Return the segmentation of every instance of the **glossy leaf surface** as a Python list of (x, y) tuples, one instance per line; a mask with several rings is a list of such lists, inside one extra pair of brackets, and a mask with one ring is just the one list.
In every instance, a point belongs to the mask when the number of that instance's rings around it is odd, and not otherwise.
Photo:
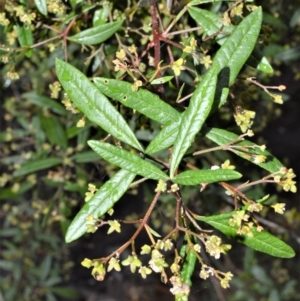
[[(228, 37), (228, 33), (230, 33), (235, 29), (235, 25), (231, 25), (222, 27), (224, 25), (221, 21), (220, 16), (210, 11), (198, 8), (194, 8), (189, 9), (189, 13), (193, 19), (197, 22), (197, 24), (201, 26), (207, 35), (210, 36), (218, 32), (222, 28), (222, 32), (226, 33), (219, 33), (216, 38), (216, 42), (221, 45), (225, 42)], [(267, 59), (263, 56), (258, 47), (256, 47), (248, 60), (247, 63), (261, 71), (268, 73), (273, 73), (273, 69)]]
[(143, 149), (128, 125), (122, 116), (110, 102), (86, 76), (74, 67), (58, 59), (56, 61), (56, 69), (57, 75), (64, 89), (72, 101), (81, 112), (85, 114), (88, 119), (98, 125), (111, 135), (137, 149), (141, 150)]
[(180, 113), (168, 104), (160, 99), (157, 95), (146, 90), (142, 89), (135, 91), (132, 90), (132, 84), (130, 83), (118, 80), (102, 78), (94, 78), (93, 80), (95, 84), (103, 94), (122, 103), (123, 105), (131, 108), (150, 118), (151, 119), (163, 124), (171, 121), (175, 121), (179, 119)]
[[(234, 30), (222, 45), (213, 59), (212, 67), (215, 67), (221, 73), (219, 76), (218, 85), (216, 95), (216, 102), (214, 105), (214, 109), (223, 105), (228, 97), (224, 90), (230, 86), (233, 83), (241, 69), (246, 62), (254, 48), (260, 32), (262, 20), (262, 12), (261, 8), (258, 8), (247, 16)], [(189, 8), (189, 13), (198, 12), (198, 8), (193, 7)], [(201, 20), (198, 20), (199, 16), (197, 15), (195, 20), (201, 24)]]
[(150, 179), (158, 180), (162, 179), (164, 180), (168, 180), (168, 176), (161, 170), (157, 167), (151, 163), (142, 159), (142, 158), (123, 149), (112, 145), (108, 143), (92, 140), (88, 141), (88, 143), (91, 148), (101, 157), (108, 162), (121, 168)]
[(268, 231), (257, 232), (256, 229), (252, 229), (253, 237), (245, 235), (240, 235), (236, 234), (238, 227), (231, 227), (229, 224), (229, 220), (232, 216), (233, 212), (210, 217), (198, 216), (196, 219), (204, 222), (208, 224), (217, 229), (226, 235), (233, 238), (257, 251), (263, 252), (276, 257), (287, 258), (291, 258), (295, 256), (295, 252), (292, 248), (276, 237), (267, 232)]
[(174, 144), (175, 140), (177, 136), (179, 127), (180, 121), (176, 121), (178, 122), (172, 122), (164, 126), (162, 130), (158, 133), (148, 146), (145, 152), (148, 154), (152, 154), (168, 148), (169, 147)]
[(186, 249), (187, 253), (186, 258), (185, 258), (181, 273), (181, 277), (182, 277), (184, 283), (188, 285), (190, 288), (192, 285), (192, 277), (194, 273), (195, 267), (197, 261), (197, 257), (194, 250), (191, 250), (188, 246)]
[[(283, 167), (282, 163), (272, 155), (269, 152), (260, 150), (259, 146), (249, 141), (245, 140), (234, 144), (235, 145), (247, 147), (249, 148), (244, 148), (244, 153), (242, 152), (243, 150), (231, 150), (236, 154), (241, 157), (251, 162), (272, 173), (273, 172), (279, 171), (280, 168)], [(238, 138), (238, 135), (222, 129), (212, 128), (208, 129), (207, 127), (203, 132), (207, 138), (219, 145), (227, 144)], [(263, 163), (258, 164), (251, 160), (247, 154), (258, 155), (263, 155), (267, 157), (267, 160)]]
[(34, 0), (36, 6), (40, 13), (46, 16), (47, 16), (48, 13), (47, 8), (47, 1), (45, 0)]
[(65, 239), (67, 243), (71, 242), (77, 239), (84, 234), (87, 230), (86, 223), (87, 223), (86, 218), (91, 215), (96, 218), (99, 218), (112, 208), (113, 206), (121, 197), (126, 191), (136, 175), (126, 170), (120, 170), (98, 190), (95, 194), (83, 207), (78, 213), (70, 225), (67, 231)]
[(174, 76), (165, 76), (160, 78), (154, 79), (155, 80), (151, 81), (151, 85), (163, 84), (167, 82), (168, 82), (174, 78)]
[(211, 68), (205, 75), (196, 89), (193, 94), (191, 98), (189, 106), (182, 116), (178, 131), (178, 134), (174, 143), (170, 165), (170, 175), (172, 179), (174, 173), (180, 162), (183, 156), (191, 144), (196, 135), (200, 130), (205, 121), (209, 114), (213, 104), (217, 80), (218, 72), (215, 68)]
[(257, 9), (247, 16), (235, 29), (232, 33), (226, 40), (221, 47), (214, 58), (212, 66), (217, 67), (219, 71), (226, 67), (230, 68), (229, 73), (229, 78), (228, 82), (230, 86), (236, 78), (238, 74), (250, 55), (254, 48), (260, 32), (262, 20), (262, 12), (261, 8), (257, 8)]
[(176, 176), (172, 179), (173, 182), (184, 185), (197, 185), (203, 183), (211, 183), (223, 181), (227, 181), (241, 178), (242, 176), (241, 174), (233, 170), (225, 169), (218, 169), (216, 170), (189, 170), (181, 173)]
[(75, 36), (68, 37), (68, 40), (79, 43), (85, 45), (93, 45), (98, 44), (103, 42), (112, 36), (121, 26), (123, 22), (124, 21), (114, 21), (116, 22), (111, 22), (106, 24), (102, 24), (98, 26), (82, 31), (80, 33), (73, 35)]

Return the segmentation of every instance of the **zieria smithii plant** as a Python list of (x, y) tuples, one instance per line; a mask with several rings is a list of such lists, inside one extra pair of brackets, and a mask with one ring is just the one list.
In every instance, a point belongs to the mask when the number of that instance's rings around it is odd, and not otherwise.
[[(91, 185), (87, 194), (86, 203), (70, 225), (66, 235), (66, 241), (71, 242), (87, 232), (95, 232), (99, 227), (109, 226), (108, 233), (118, 232), (129, 223), (137, 223), (137, 228), (130, 239), (107, 257), (82, 260), (82, 266), (92, 269), (92, 276), (101, 282), (111, 270), (120, 271), (122, 266), (129, 266), (132, 273), (139, 272), (143, 278), (152, 273), (160, 274), (162, 281), (172, 285), (171, 292), (177, 301), (188, 299), (196, 264), (200, 264), (199, 278), (216, 277), (223, 288), (228, 288), (233, 275), (231, 271), (221, 271), (208, 264), (203, 253), (218, 259), (231, 249), (231, 245), (223, 243), (217, 232), (203, 226), (207, 224), (228, 236), (235, 237), (250, 248), (278, 257), (289, 258), (295, 255), (294, 251), (282, 241), (264, 230), (254, 215), (271, 206), (278, 213), (284, 213), (285, 203), (269, 203), (269, 195), (253, 198), (246, 194), (253, 186), (269, 183), (281, 186), (285, 191), (296, 192), (293, 170), (286, 168), (262, 146), (251, 142), (246, 138), (254, 135), (252, 128), (256, 112), (243, 108), (249, 106), (249, 101), (243, 102), (242, 93), (236, 86), (237, 81), (243, 78), (244, 82), (262, 89), (277, 103), (282, 103), (281, 97), (268, 91), (274, 89), (281, 91), (286, 87), (268, 87), (261, 84), (251, 74), (255, 71), (272, 72), (272, 68), (257, 46), (257, 42), (266, 38), (261, 32), (262, 24), (262, 8), (239, 1), (229, 4), (227, 9), (218, 14), (206, 9), (201, 9), (199, 5), (213, 1), (191, 1), (184, 7), (174, 6), (175, 17), (163, 3), (158, 5), (153, 1), (143, 2), (137, 7), (127, 7), (126, 18), (120, 22), (112, 19), (121, 12), (114, 10), (112, 4), (107, 6), (112, 17), (105, 25), (110, 25), (106, 32), (107, 37), (115, 34), (119, 48), (114, 59), (106, 64), (113, 64), (114, 70), (111, 77), (94, 77), (90, 80), (76, 68), (61, 60), (56, 59), (56, 73), (69, 101), (85, 116), (77, 123), (82, 127), (87, 119), (100, 127), (110, 135), (100, 140), (89, 140), (88, 145), (105, 161), (121, 169), (99, 188)], [(114, 205), (129, 188), (151, 179), (158, 182), (150, 205), (143, 218), (136, 220), (126, 220), (107, 219), (105, 214), (111, 211)], [(200, 214), (187, 207), (185, 199), (185, 186), (198, 186), (202, 195), (212, 185), (217, 186), (232, 200), (233, 210), (222, 214)], [(215, 153), (232, 153), (258, 166), (268, 173), (261, 178), (254, 180), (237, 171), (238, 167), (233, 165), (227, 158), (222, 164), (208, 166), (205, 155), (209, 154), (213, 157)], [(166, 195), (172, 198), (174, 226), (163, 237), (148, 225), (159, 200)], [(208, 126), (207, 119), (218, 111), (231, 106), (232, 115), (241, 131), (240, 135), (222, 128)], [(102, 40), (100, 30), (94, 27), (67, 39), (84, 45), (99, 44)], [(129, 116), (144, 116), (156, 135), (151, 139), (149, 129), (139, 141), (136, 135), (138, 123), (133, 124), (121, 114), (122, 110), (129, 112)], [(140, 28), (132, 28), (130, 23), (140, 11), (142, 6), (151, 14), (151, 27), (145, 24)], [(134, 242), (143, 229), (147, 232), (150, 242), (137, 251)], [(187, 13), (198, 24), (192, 29), (187, 23), (183, 30), (179, 21)], [(173, 251), (173, 261), (168, 262), (165, 257), (165, 251)], [(140, 35), (142, 41), (137, 45), (132, 43), (134, 34)], [(122, 252), (131, 247), (131, 255), (123, 259)], [(221, 47), (214, 53), (213, 46), (216, 42)], [(206, 161), (205, 167), (199, 167), (200, 160)], [(142, 264), (144, 256), (148, 256), (147, 264)], [(123, 40), (118, 32), (124, 30)], [(199, 32), (203, 41), (198, 44)], [(111, 100), (118, 101), (117, 107)]]
[[(84, 127), (87, 121), (102, 128), (102, 138), (87, 141), (89, 146), (103, 161), (119, 168), (99, 189), (90, 183), (86, 198), (86, 203), (71, 223), (66, 234), (66, 242), (72, 242), (87, 232), (94, 233), (98, 228), (108, 226), (108, 233), (118, 232), (130, 222), (138, 226), (131, 238), (107, 257), (83, 260), (81, 265), (91, 269), (93, 277), (100, 281), (104, 280), (106, 273), (112, 270), (121, 271), (122, 266), (129, 266), (132, 273), (138, 272), (143, 278), (152, 273), (159, 273), (163, 282), (171, 284), (170, 290), (176, 301), (188, 300), (196, 265), (200, 264), (199, 278), (216, 277), (223, 288), (228, 288), (233, 275), (231, 271), (220, 271), (207, 261), (208, 255), (218, 260), (229, 252), (232, 245), (224, 243), (218, 233), (234, 238), (251, 248), (280, 258), (292, 258), (295, 254), (291, 247), (265, 230), (257, 219), (257, 215), (264, 210), (271, 209), (280, 214), (284, 213), (285, 203), (276, 203), (267, 195), (251, 193), (251, 189), (263, 184), (274, 184), (286, 191), (296, 192), (293, 170), (285, 167), (261, 145), (251, 142), (248, 138), (254, 136), (256, 115), (264, 104), (251, 104), (260, 94), (269, 95), (269, 107), (282, 103), (282, 96), (269, 91), (275, 90), (282, 91), (284, 86), (264, 86), (257, 78), (257, 73), (272, 73), (273, 69), (261, 52), (259, 45), (266, 43), (270, 35), (269, 29), (262, 25), (262, 8), (254, 5), (252, 1), (231, 1), (193, 0), (181, 5), (181, 1), (142, 1), (138, 3), (130, 1), (122, 11), (114, 1), (102, 1), (92, 15), (98, 21), (91, 27), (69, 37), (67, 29), (62, 36), (64, 43), (80, 43), (84, 52), (92, 50), (86, 62), (98, 59), (91, 79), (70, 64), (60, 59), (56, 59), (56, 74), (66, 94), (63, 102), (68, 109), (84, 115), (78, 119), (77, 127)], [(153, 192), (153, 198), (144, 216), (136, 220), (119, 220), (109, 217), (115, 204), (127, 190), (147, 180), (154, 180), (157, 184)], [(205, 211), (205, 205), (192, 210), (188, 195), (190, 185), (198, 189), (198, 197), (207, 198), (207, 191), (212, 199), (227, 200), (233, 207), (222, 213)], [(167, 198), (173, 225), (160, 233), (150, 225), (159, 201)], [(232, 163), (237, 156), (265, 172), (260, 179), (257, 173), (250, 174)], [(134, 242), (143, 229), (148, 235), (150, 242), (137, 251)], [(109, 41), (115, 47), (113, 54), (105, 48)], [(122, 254), (128, 247), (132, 252), (126, 259)], [(166, 250), (174, 255), (170, 262), (165, 256)], [(143, 23), (137, 22), (142, 15)], [(189, 23), (187, 15), (194, 21)], [(164, 228), (163, 221), (157, 223)], [(102, 73), (106, 77), (98, 77)]]

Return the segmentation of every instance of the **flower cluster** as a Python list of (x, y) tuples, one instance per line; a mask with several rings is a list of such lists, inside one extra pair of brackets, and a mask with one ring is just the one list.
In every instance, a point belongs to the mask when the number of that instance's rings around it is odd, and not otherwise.
[(92, 272), (92, 276), (98, 281), (103, 281), (105, 277), (106, 272), (104, 264), (100, 261), (96, 260), (91, 260), (87, 258), (85, 258), (81, 263), (81, 265), (87, 268), (93, 267)]
[(60, 15), (65, 13), (66, 8), (62, 2), (61, 0), (50, 0), (47, 6), (48, 12), (55, 14)]
[(169, 279), (173, 287), (170, 290), (171, 293), (176, 296), (176, 300), (187, 301), (190, 290), (190, 289), (189, 285), (185, 283), (181, 277), (173, 275), (170, 279)]
[(221, 286), (225, 289), (230, 287), (229, 282), (232, 279), (233, 275), (231, 272), (228, 272), (223, 275), (224, 277), (224, 278), (220, 280), (220, 282)]
[(250, 129), (253, 123), (253, 119), (254, 119), (256, 114), (254, 111), (246, 110), (239, 106), (237, 106), (236, 109), (236, 111), (234, 115), (235, 120), (237, 124), (241, 129), (241, 130), (243, 133), (247, 132), (248, 129)]
[(221, 245), (222, 241), (221, 238), (215, 235), (213, 235), (209, 237), (209, 238), (205, 243), (206, 251), (212, 256), (216, 258), (214, 259), (219, 259), (220, 257), (220, 253), (222, 253), (226, 254), (227, 251), (231, 249), (231, 245), (225, 244)]
[(172, 65), (172, 67), (171, 67), (173, 71), (176, 76), (179, 76), (182, 70), (186, 70), (185, 69), (184, 65), (185, 61), (183, 58), (179, 58), (179, 59), (175, 61)]
[[(250, 216), (246, 213), (246, 210), (240, 210), (234, 212), (231, 219), (229, 219), (229, 225), (233, 227), (238, 227), (237, 234), (242, 235), (246, 235), (249, 237), (253, 237), (254, 235), (251, 229), (255, 226), (254, 222), (249, 221)], [(262, 210), (262, 205), (258, 203), (249, 204), (248, 211), (252, 212), (253, 211), (258, 211)], [(261, 232), (264, 228), (258, 225), (255, 229), (259, 232)], [(249, 209), (250, 206), (250, 211)]]
[[(223, 273), (215, 270), (211, 267), (210, 267), (205, 264), (203, 264), (200, 272), (199, 277), (205, 280), (209, 278), (211, 276), (216, 276), (220, 281), (221, 286), (225, 289), (230, 287), (229, 282), (233, 277), (233, 275), (231, 272)], [(220, 276), (221, 275), (223, 276)]]
[(66, 109), (66, 110), (70, 111), (74, 114), (80, 113), (79, 112), (79, 111), (71, 101), (67, 94), (65, 92), (63, 100), (61, 101), (65, 107)]
[(89, 183), (88, 186), (88, 192), (85, 193), (85, 202), (88, 202), (94, 195), (97, 190), (96, 186), (93, 184)]
[(86, 221), (87, 233), (93, 233), (97, 231), (98, 227), (98, 219), (93, 216), (94, 215), (90, 215), (85, 218)]
[(5, 13), (0, 13), (0, 25), (3, 26), (8, 26), (10, 22), (8, 18), (7, 20)]
[(130, 269), (132, 273), (135, 273), (137, 267), (141, 267), (142, 265), (142, 263), (135, 254), (134, 256), (131, 255), (126, 258), (126, 259), (122, 261), (122, 265), (126, 266), (130, 266)]
[(195, 38), (192, 36), (189, 40), (187, 44), (187, 46), (186, 44), (183, 50), (183, 52), (190, 53), (194, 52), (195, 51), (197, 46), (197, 42)]
[(274, 177), (274, 180), (281, 186), (282, 186), (284, 191), (290, 191), (294, 193), (298, 192), (297, 191), (296, 182), (297, 181), (291, 180), (296, 177), (295, 172), (294, 174), (293, 169), (290, 169), (282, 168), (278, 174)]
[(230, 160), (226, 160), (222, 165), (221, 163), (221, 168), (224, 169), (234, 170), (236, 167), (235, 166), (230, 164)]

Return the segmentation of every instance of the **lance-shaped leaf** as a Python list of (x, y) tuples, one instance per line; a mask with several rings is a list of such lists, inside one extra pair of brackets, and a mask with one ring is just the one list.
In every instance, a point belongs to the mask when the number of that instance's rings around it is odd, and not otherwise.
[[(219, 72), (222, 72), (219, 77), (218, 85), (216, 93), (216, 102), (214, 105), (214, 109), (223, 105), (227, 98), (227, 93), (224, 93), (224, 88), (227, 88), (233, 83), (241, 69), (246, 62), (254, 48), (261, 28), (262, 18), (262, 12), (261, 8), (258, 8), (247, 16), (234, 30), (222, 45), (213, 60), (212, 67), (217, 68)], [(190, 13), (198, 9), (192, 7), (188, 9)]]
[(161, 170), (150, 162), (144, 160), (140, 157), (136, 155), (121, 148), (112, 145), (108, 143), (93, 140), (89, 140), (88, 143), (91, 148), (101, 157), (108, 162), (117, 166), (121, 168), (132, 172), (133, 173), (140, 175), (144, 177), (156, 180), (168, 180), (168, 176)]
[[(232, 2), (232, 0), (222, 0), (224, 1), (220, 0), (193, 0), (189, 1), (187, 5), (190, 7), (191, 6), (197, 5), (201, 5), (206, 3), (219, 2)], [(245, 0), (245, 2), (252, 2), (255, 0)]]
[(84, 163), (96, 161), (99, 161), (99, 156), (93, 151), (85, 151), (81, 153), (77, 153), (69, 158), (72, 160), (73, 162), (73, 160), (77, 163)]
[(216, 170), (191, 170), (183, 172), (179, 174), (172, 179), (173, 182), (184, 185), (197, 185), (203, 183), (211, 183), (223, 181), (227, 181), (241, 178), (242, 176), (243, 175), (233, 170), (225, 169), (218, 169)]
[(295, 257), (295, 253), (293, 249), (285, 243), (276, 237), (272, 235), (266, 231), (258, 232), (253, 226), (252, 231), (253, 237), (246, 235), (237, 235), (238, 226), (232, 227), (229, 224), (229, 219), (232, 217), (233, 213), (232, 211), (231, 213), (218, 215), (209, 217), (199, 216), (195, 218), (206, 223), (217, 229), (228, 236), (234, 238), (240, 242), (258, 251), (263, 252), (276, 257), (287, 258)]
[[(193, 19), (197, 22), (197, 24), (201, 26), (207, 35), (210, 36), (219, 32), (222, 27), (222, 31), (216, 37), (216, 41), (220, 46), (224, 43), (229, 36), (228, 33), (230, 33), (235, 29), (234, 25), (225, 25), (221, 21), (221, 17), (218, 15), (208, 10), (193, 7), (193, 8), (189, 9), (189, 13)], [(266, 57), (264, 57), (257, 46), (256, 46), (253, 52), (246, 63), (260, 71), (268, 73), (273, 73), (273, 69)]]
[[(261, 150), (259, 146), (247, 140), (243, 140), (233, 144), (233, 145), (243, 147), (240, 149), (231, 149), (232, 152), (245, 159), (251, 162), (272, 173), (279, 171), (283, 164), (271, 154), (269, 152)], [(216, 128), (207, 128), (202, 131), (205, 136), (212, 141), (219, 145), (225, 145), (230, 143), (235, 140), (237, 140), (239, 136), (235, 134), (225, 130)], [(257, 163), (255, 159), (255, 155), (261, 155), (266, 157), (266, 161), (262, 163)]]
[(34, 0), (35, 3), (39, 12), (46, 16), (47, 16), (48, 11), (47, 10), (47, 1), (45, 0)]
[(151, 81), (151, 85), (154, 85), (163, 84), (167, 82), (168, 82), (174, 78), (174, 76), (164, 76), (164, 77), (153, 79), (155, 80)]
[[(28, 48), (33, 45), (33, 36), (32, 31), (30, 26), (21, 25), (17, 24), (15, 27), (19, 43), (20, 43), (21, 47)], [(29, 58), (30, 58), (33, 52), (32, 49), (30, 49), (24, 54)]]
[[(230, 71), (228, 84), (232, 84), (241, 69), (250, 55), (254, 48), (261, 28), (262, 18), (262, 12), (261, 8), (257, 8), (257, 9), (247, 16), (234, 30), (231, 34), (222, 45), (213, 60), (213, 66), (215, 66), (221, 71), (225, 67), (229, 67)], [(190, 9), (194, 10), (197, 8), (192, 8)]]
[[(189, 247), (190, 246), (185, 245), (181, 248), (180, 252), (183, 259), (184, 258), (183, 262), (183, 266), (181, 272), (182, 281), (190, 287), (192, 286), (192, 277), (194, 273), (195, 267), (197, 261), (197, 257), (194, 250)], [(175, 299), (176, 301), (177, 301), (177, 299)], [(178, 300), (179, 301), (180, 301), (180, 299)]]
[[(215, 34), (219, 32), (217, 36), (216, 35), (216, 40), (219, 45), (222, 45), (226, 40), (235, 28), (235, 26), (233, 25), (228, 25), (221, 22), (221, 16), (216, 14), (213, 12), (195, 7), (190, 7), (188, 11), (190, 15), (196, 22), (196, 23), (202, 27), (206, 35), (210, 36)], [(223, 28), (221, 32), (220, 33), (220, 29)]]
[(176, 137), (177, 137), (180, 120), (176, 122), (171, 122), (163, 127), (163, 128), (155, 137), (148, 146), (145, 152), (148, 154), (152, 154), (160, 151), (165, 149), (174, 144)]
[(117, 100), (125, 106), (129, 107), (162, 124), (164, 124), (171, 121), (175, 121), (179, 119), (180, 113), (168, 104), (160, 99), (157, 95), (146, 90), (142, 89), (135, 91), (132, 90), (132, 84), (123, 81), (111, 79), (101, 78), (94, 78), (93, 80), (95, 84), (99, 89), (102, 93), (109, 97)]
[(66, 135), (66, 133), (63, 127), (59, 121), (55, 116), (50, 117), (44, 116), (40, 116), (41, 125), (51, 145), (59, 146), (64, 149), (66, 150), (68, 146), (68, 141)]
[(66, 115), (67, 112), (64, 106), (60, 103), (48, 97), (40, 95), (35, 92), (31, 91), (33, 92), (29, 92), (22, 94), (22, 97), (26, 98), (28, 100), (32, 103), (42, 108), (47, 108), (58, 114), (62, 115)]
[(218, 74), (217, 70), (215, 68), (211, 68), (204, 76), (200, 83), (194, 92), (191, 98), (189, 106), (182, 116), (176, 139), (174, 143), (171, 160), (170, 167), (170, 177), (172, 178), (176, 169), (185, 153), (190, 146), (193, 140), (196, 135), (200, 130), (202, 126), (209, 114), (214, 100), (216, 86)]
[(262, 12), (261, 8), (257, 8), (257, 9), (247, 16), (235, 29), (229, 37), (228, 37), (219, 50), (213, 60), (213, 66), (217, 67), (220, 71), (225, 67), (229, 67), (230, 71), (228, 84), (231, 85), (236, 78), (238, 74), (253, 50), (255, 46), (258, 36), (260, 32), (262, 20)]
[(114, 22), (111, 22), (106, 24), (102, 24), (98, 26), (82, 31), (80, 33), (73, 35), (75, 36), (68, 37), (68, 41), (69, 40), (85, 45), (93, 45), (98, 44), (103, 42), (112, 36), (121, 26), (123, 22), (124, 21), (118, 21)]
[(69, 64), (58, 59), (56, 59), (56, 70), (58, 78), (64, 89), (72, 101), (81, 112), (85, 114), (87, 118), (102, 128), (111, 135), (137, 149), (142, 150), (142, 147), (122, 116), (110, 102), (86, 76), (74, 67)]
[[(80, 1), (83, 3), (79, 4), (80, 11), (79, 12), (76, 8), (75, 10), (76, 2), (76, 1), (73, 2), (71, 1), (72, 11), (68, 14), (65, 17), (62, 23), (62, 25), (66, 25), (70, 23), (71, 20), (78, 17), (78, 16), (88, 12), (98, 6), (96, 5), (98, 4), (84, 4), (84, 1), (79, 0), (80, 3)], [(87, 2), (86, 0), (85, 2)]]
[(29, 161), (23, 164), (20, 169), (18, 169), (13, 172), (13, 176), (18, 177), (18, 176), (22, 176), (45, 169), (55, 166), (62, 163), (63, 160), (60, 158), (46, 158), (44, 159), (38, 159), (33, 161)]
[(96, 218), (100, 217), (110, 210), (113, 206), (122, 196), (126, 191), (129, 186), (133, 180), (136, 175), (126, 170), (120, 170), (98, 190), (95, 194), (84, 206), (79, 212), (74, 219), (70, 225), (67, 231), (65, 239), (67, 243), (71, 242), (77, 239), (84, 234), (87, 230), (87, 222), (86, 218), (89, 216), (92, 216)]

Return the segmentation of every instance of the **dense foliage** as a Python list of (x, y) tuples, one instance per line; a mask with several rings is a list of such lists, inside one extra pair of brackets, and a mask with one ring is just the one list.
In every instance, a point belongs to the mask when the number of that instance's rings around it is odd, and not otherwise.
[[(280, 258), (291, 258), (296, 254), (290, 246), (267, 229), (270, 212), (284, 214), (286, 204), (278, 200), (278, 193), (268, 187), (293, 193), (297, 191), (293, 169), (287, 168), (253, 136), (265, 126), (286, 98), (284, 85), (270, 86), (264, 84), (274, 72), (270, 63), (272, 51), (263, 47), (272, 42), (274, 18), (267, 14), (263, 19), (263, 9), (252, 1), (213, 1), (209, 0), (177, 1), (82, 1), (36, 0), (32, 1), (2, 1), (0, 21), (2, 71), (4, 94), (2, 106), (0, 140), (1, 152), (0, 199), (5, 201), (1, 209), (3, 247), (0, 265), (6, 272), (1, 281), (1, 292), (6, 300), (44, 300), (55, 300), (58, 296), (76, 298), (77, 291), (62, 285), (68, 281), (73, 262), (68, 261), (68, 243), (80, 239), (82, 235), (108, 228), (107, 233), (120, 232), (131, 223), (137, 226), (130, 239), (104, 257), (82, 259), (82, 265), (90, 269), (95, 280), (104, 281), (106, 274), (114, 270), (119, 272), (129, 266), (131, 273), (138, 272), (144, 279), (153, 273), (159, 273), (161, 281), (168, 284), (175, 300), (188, 300), (194, 279), (215, 277), (224, 290), (230, 286), (234, 271), (225, 270), (220, 260), (239, 246), (233, 243), (235, 239), (252, 249)], [(113, 207), (127, 193), (139, 189), (146, 196), (145, 211), (142, 217), (133, 215), (115, 219)], [(284, 294), (276, 290), (277, 295), (287, 301), (297, 282), (287, 281)], [(134, 244), (144, 229), (150, 241), (139, 249)], [(237, 289), (231, 300), (241, 300), (243, 285), (237, 283)], [(265, 294), (274, 291), (271, 284)], [(165, 211), (165, 218), (158, 214)]]

